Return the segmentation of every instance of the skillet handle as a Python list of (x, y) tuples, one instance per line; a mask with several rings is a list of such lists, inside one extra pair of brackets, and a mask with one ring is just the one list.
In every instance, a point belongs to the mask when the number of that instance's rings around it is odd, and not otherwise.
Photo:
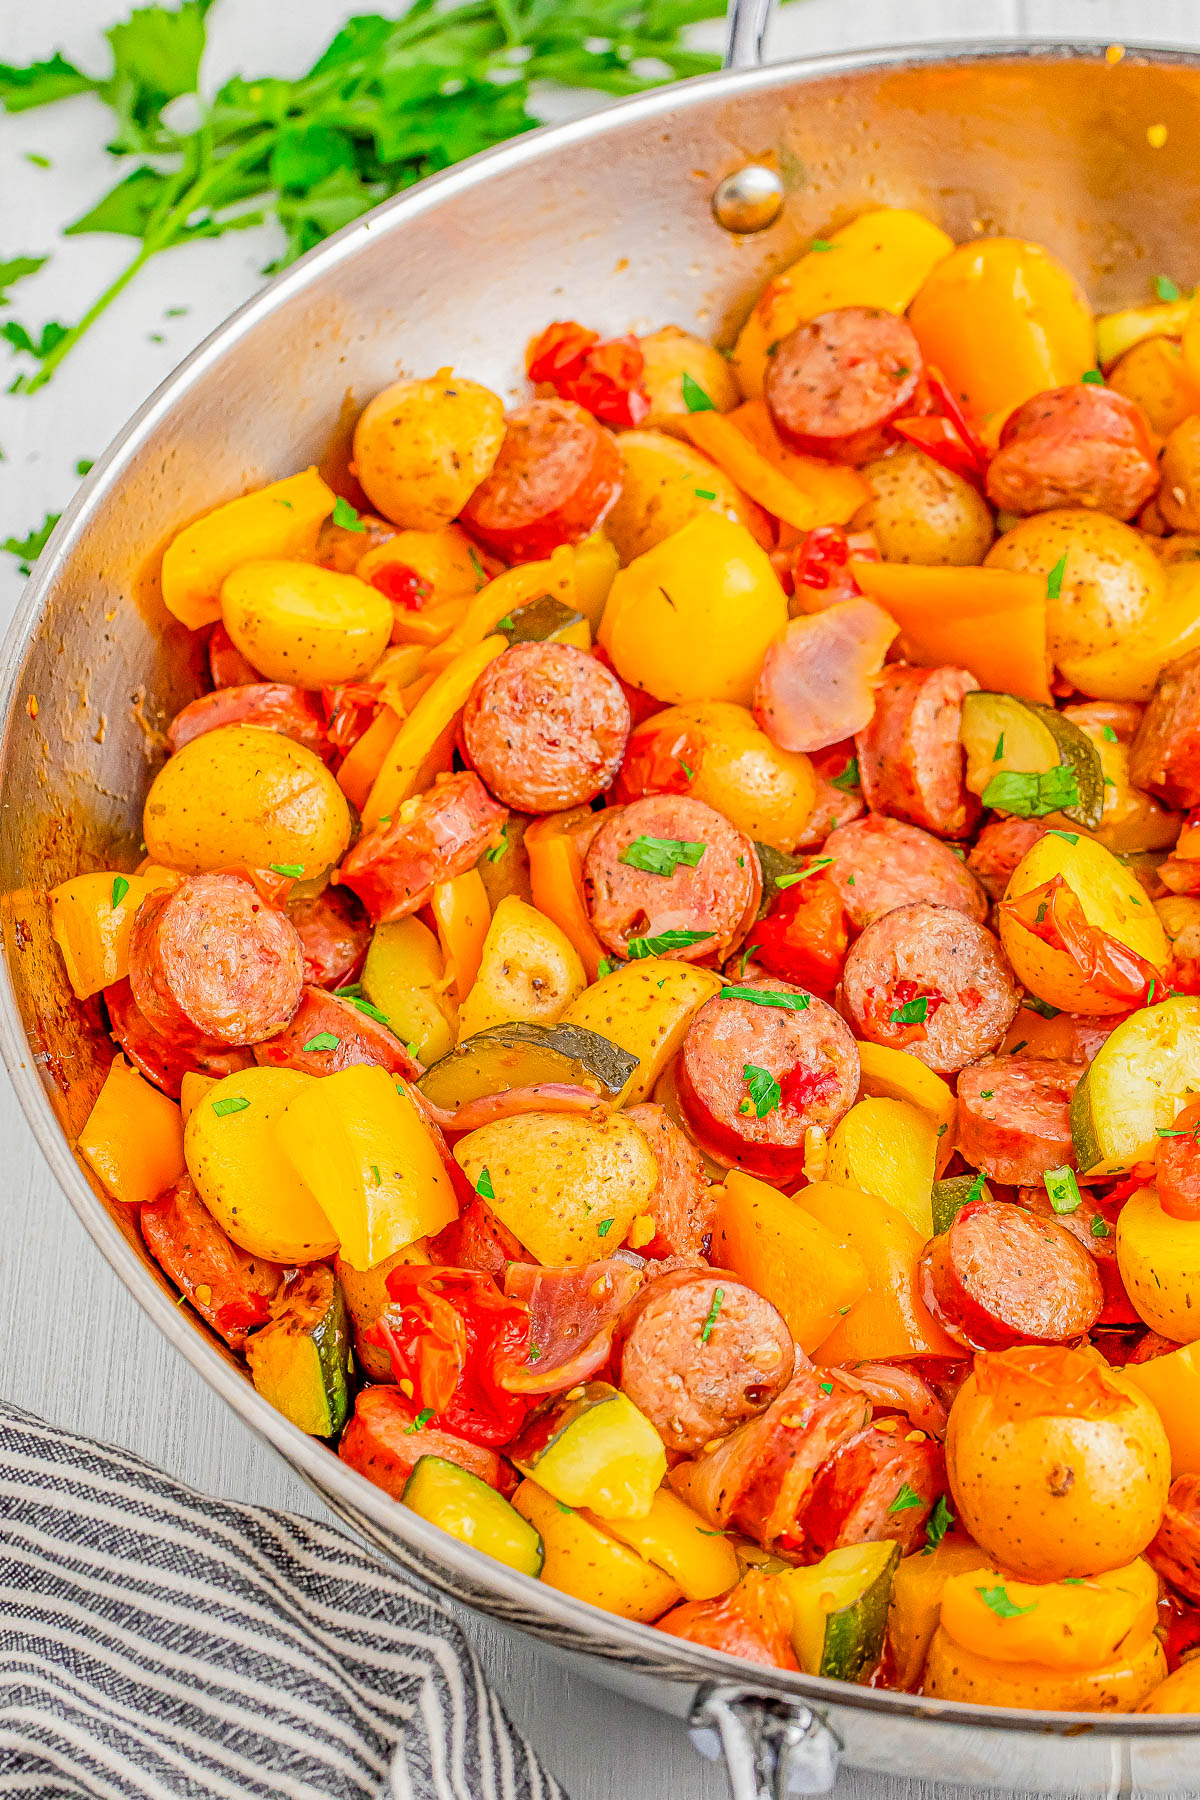
[(730, 0), (727, 18), (727, 31), (724, 67), (730, 70), (753, 68), (762, 65), (765, 34), (772, 8), (772, 0)]
[(833, 1790), (843, 1745), (825, 1718), (803, 1702), (767, 1697), (738, 1684), (710, 1683), (699, 1690), (689, 1721), (689, 1731), (698, 1749), (712, 1760), (724, 1757), (733, 1800), (789, 1800), (790, 1796), (827, 1794)]

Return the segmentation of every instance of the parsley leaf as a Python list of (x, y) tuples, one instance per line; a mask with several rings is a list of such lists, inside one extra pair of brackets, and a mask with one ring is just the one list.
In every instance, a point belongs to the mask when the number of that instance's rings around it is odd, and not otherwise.
[(693, 944), (705, 941), (713, 936), (712, 932), (686, 930), (682, 928), (673, 928), (655, 936), (637, 937), (628, 940), (627, 948), (630, 960), (634, 960), (661, 955), (673, 950), (686, 948)]
[(303, 865), (292, 863), (273, 863), (268, 865), (271, 871), (283, 877), (293, 879), (302, 879), (304, 872)]
[(44, 256), (38, 257), (18, 256), (7, 260), (0, 259), (0, 305), (8, 304), (10, 299), (7, 289), (17, 281), (35, 273), (49, 260)]
[(1048, 1198), (1055, 1213), (1062, 1215), (1072, 1214), (1079, 1209), (1082, 1199), (1075, 1173), (1069, 1167), (1065, 1166), (1045, 1172), (1044, 1182)]
[(424, 1408), (419, 1411), (414, 1420), (410, 1425), (404, 1428), (405, 1434), (410, 1435), (422, 1430), (435, 1417), (434, 1408)]
[(682, 397), (688, 412), (693, 413), (701, 411), (716, 410), (711, 398), (689, 372), (685, 370), (681, 378)]
[(984, 806), (1024, 818), (1044, 817), (1053, 812), (1078, 806), (1080, 798), (1075, 771), (1068, 765), (1058, 765), (1042, 772), (1007, 770), (992, 776), (985, 787), (981, 796)]
[(11, 536), (0, 542), (0, 550), (17, 558), (20, 572), (26, 576), (30, 573), (33, 564), (40, 555), (60, 516), (56, 513), (45, 515), (42, 525), (30, 532), (22, 539)]
[(889, 1023), (910, 1024), (922, 1024), (926, 1021), (928, 1010), (928, 996), (917, 996), (894, 1009), (889, 1015)]
[(1051, 599), (1060, 598), (1067, 559), (1065, 552), (1048, 573), (1046, 585), (1047, 597)]
[(842, 771), (839, 775), (830, 779), (830, 785), (843, 791), (848, 792), (859, 787), (860, 783), (859, 766), (857, 757), (851, 757)]
[(809, 995), (801, 993), (785, 993), (780, 991), (739, 986), (725, 986), (717, 997), (723, 1000), (740, 999), (754, 1004), (786, 1010), (798, 1011), (807, 1010), (810, 1004)]
[(219, 1118), (248, 1109), (250, 1105), (249, 1099), (241, 1096), (228, 1096), (212, 1102), (213, 1111)]
[(333, 1033), (328, 1031), (324, 1031), (317, 1034), (302, 1045), (302, 1053), (332, 1051), (340, 1045), (341, 1039)]
[(489, 1171), (486, 1166), (481, 1169), (475, 1184), (475, 1193), (485, 1200), (494, 1200), (495, 1193)]
[(702, 1345), (706, 1345), (710, 1337), (720, 1311), (721, 1306), (725, 1297), (723, 1288), (717, 1287), (714, 1291), (712, 1302), (708, 1313), (703, 1324), (700, 1335), (700, 1341)]
[(1085, 371), (1080, 378), (1082, 383), (1092, 385), (1105, 385), (1104, 377), (1101, 371), (1096, 368), (1092, 368)]
[(781, 1087), (775, 1077), (766, 1069), (747, 1063), (743, 1068), (743, 1078), (747, 1085), (750, 1100), (759, 1119), (763, 1118), (779, 1106), (781, 1099)]
[(1022, 1607), (1013, 1602), (1004, 1585), (999, 1584), (989, 1588), (982, 1587), (975, 1589), (988, 1608), (998, 1617), (1004, 1619), (1018, 1617), (1029, 1613), (1036, 1609), (1037, 1601)]
[(942, 1541), (955, 1522), (955, 1517), (944, 1495), (939, 1496), (925, 1528), (927, 1552), (932, 1552)]
[(822, 869), (832, 865), (833, 857), (823, 857), (815, 860), (806, 867), (794, 872), (776, 878), (775, 885), (777, 889), (783, 890), (814, 875)]
[(129, 882), (124, 876), (117, 876), (114, 880), (112, 888), (111, 907), (115, 911), (125, 897), (129, 890)]
[(673, 875), (680, 864), (693, 868), (697, 867), (705, 853), (705, 844), (698, 842), (640, 835), (618, 857), (621, 863), (641, 871), (667, 877)]
[(925, 1502), (921, 1496), (915, 1492), (907, 1482), (903, 1482), (900, 1488), (886, 1510), (891, 1514), (924, 1506)]
[(1161, 274), (1156, 277), (1155, 288), (1158, 299), (1164, 302), (1173, 302), (1181, 299), (1181, 293), (1179, 287), (1170, 277)]
[(353, 532), (365, 533), (367, 528), (357, 511), (344, 497), (339, 495), (335, 501), (331, 519), (334, 525)]

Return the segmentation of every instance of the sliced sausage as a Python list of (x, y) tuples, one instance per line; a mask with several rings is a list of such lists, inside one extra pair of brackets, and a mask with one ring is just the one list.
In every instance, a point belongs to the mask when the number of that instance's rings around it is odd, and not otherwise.
[(1038, 393), (1016, 409), (1006, 421), (987, 473), (987, 495), (995, 507), (1021, 515), (1072, 505), (1102, 510), (1124, 521), (1132, 518), (1159, 488), (1159, 469), (1149, 424), (1140, 407), (1109, 386), (1077, 384)]
[(1063, 1061), (1014, 1055), (989, 1059), (962, 1069), (958, 1079), (958, 1148), (966, 1161), (998, 1182), (1016, 1186), (1037, 1183), (1048, 1171), (1074, 1162), (1069, 1104), (1084, 1067)]
[(728, 989), (705, 1004), (692, 1020), (675, 1069), (680, 1104), (701, 1148), (717, 1162), (761, 1176), (779, 1186), (803, 1173), (805, 1131), (816, 1125), (831, 1130), (856, 1100), (861, 1074), (857, 1047), (847, 1026), (830, 1004), (786, 982), (769, 977)]
[(715, 1188), (709, 1183), (700, 1154), (663, 1106), (650, 1102), (629, 1108), (624, 1116), (642, 1131), (649, 1142), (658, 1167), (658, 1181), (646, 1208), (656, 1227), (656, 1237), (638, 1246), (639, 1252), (651, 1259), (674, 1257), (697, 1259), (707, 1255), (715, 1216)]
[(764, 1411), (786, 1386), (793, 1372), (794, 1348), (789, 1328), (773, 1305), (730, 1272), (708, 1269), (677, 1269), (651, 1279), (626, 1308), (617, 1330), (618, 1385), (658, 1429), (668, 1450), (690, 1455)]
[(262, 676), (235, 646), (223, 622), (218, 621), (213, 627), (208, 644), (208, 659), (213, 688), (219, 689), (259, 683)]
[(287, 916), (266, 903), (250, 881), (234, 874), (216, 873), (187, 877), (177, 888), (151, 893), (138, 909), (130, 936), (129, 976), (133, 998), (143, 1014), (162, 1034), (188, 1043), (197, 1039), (228, 1045), (252, 1045), (283, 1029), (298, 1009), (303, 983), (303, 949), (299, 935)]
[[(864, 810), (864, 801), (859, 788), (849, 780), (854, 760), (853, 739), (844, 741), (811, 755), (815, 789), (813, 809), (804, 831), (796, 840), (795, 850), (818, 849), (835, 829), (861, 817)], [(835, 785), (839, 781), (847, 785)]]
[(286, 911), (301, 939), (304, 959), (304, 980), (307, 985), (334, 987), (344, 985), (355, 975), (369, 948), (372, 932), (361, 903), (350, 889), (331, 886), (315, 896), (288, 900)]
[(562, 811), (591, 801), (611, 786), (619, 768), (631, 726), (630, 707), (616, 677), (593, 657), (571, 645), (538, 641), (515, 644), (482, 671), (468, 698), (461, 723), (465, 753), (492, 793), (507, 806), (530, 814)]
[(1013, 817), (990, 820), (981, 830), (966, 859), (967, 867), (994, 900), (1003, 898), (1014, 870), (1027, 852), (1049, 828), (1043, 821)]
[(112, 1035), (132, 1064), (145, 1076), (171, 1098), (179, 1100), (183, 1075), (190, 1072), (207, 1074), (219, 1078), (253, 1066), (253, 1055), (249, 1049), (233, 1049), (214, 1043), (189, 1042), (185, 1045), (162, 1034), (145, 1018), (134, 1001), (129, 981), (128, 977), (102, 991)]
[(233, 1350), (242, 1350), (249, 1330), (269, 1322), (269, 1302), (284, 1280), (284, 1270), (279, 1264), (251, 1255), (231, 1242), (200, 1199), (189, 1176), (183, 1176), (159, 1198), (140, 1207), (140, 1229), (146, 1245), (174, 1285)]
[(886, 814), (945, 837), (960, 837), (971, 828), (979, 814), (979, 800), (964, 787), (965, 757), (960, 738), (963, 697), (980, 686), (968, 670), (952, 667), (922, 668), (893, 663), (884, 670), (875, 691), (875, 709), (871, 721), (855, 738), (863, 796), (871, 812)]
[(917, 410), (923, 358), (916, 337), (903, 318), (883, 310), (853, 305), (818, 315), (777, 342), (768, 360), (764, 394), (773, 423), (782, 439), (794, 449), (860, 465), (881, 454), (889, 442), (885, 428), (891, 420)]
[(826, 839), (822, 854), (833, 858), (828, 873), (838, 890), (852, 923), (860, 930), (889, 912), (919, 901), (928, 901), (960, 912), (981, 923), (987, 914), (987, 895), (952, 848), (921, 828), (876, 813), (835, 829)]
[(1176, 1478), (1171, 1486), (1162, 1523), (1156, 1536), (1146, 1551), (1146, 1556), (1161, 1577), (1188, 1600), (1200, 1606), (1200, 1474), (1186, 1473)]
[(996, 1049), (1019, 1007), (1019, 996), (1010, 967), (995, 936), (963, 913), (946, 906), (920, 903), (897, 908), (869, 924), (848, 953), (843, 974), (843, 1006), (860, 1035), (869, 1041), (907, 1050), (940, 1074), (952, 1073)]
[(377, 1017), (353, 997), (340, 997), (320, 987), (306, 986), (296, 1013), (284, 1029), (254, 1046), (254, 1058), (261, 1065), (298, 1069), (322, 1077), (352, 1066), (377, 1065), (406, 1080), (415, 1080), (420, 1067), (397, 1036)]
[[(1045, 1186), (1020, 1187), (1017, 1197), (1019, 1203), (1039, 1218), (1051, 1219), (1071, 1233), (1093, 1259), (1103, 1292), (1103, 1305), (1096, 1323), (1099, 1328), (1137, 1326), (1142, 1322), (1129, 1297), (1118, 1263), (1116, 1225), (1123, 1201), (1084, 1190), (1083, 1204), (1072, 1213), (1056, 1215)], [(1129, 1360), (1139, 1360), (1136, 1355)]]
[[(606, 948), (620, 956), (630, 956), (630, 939), (658, 939), (680, 933), (679, 941), (668, 941), (660, 952), (677, 960), (698, 961), (725, 956), (740, 943), (754, 918), (761, 896), (761, 870), (752, 841), (714, 808), (688, 796), (651, 795), (608, 813), (587, 849), (583, 867), (585, 892), (594, 931)], [(673, 867), (671, 873), (655, 872), (657, 864)]]
[(243, 685), (226, 685), (191, 702), (176, 715), (166, 733), (172, 753), (207, 732), (228, 725), (250, 725), (279, 732), (327, 759), (332, 753), (326, 733), (326, 718), (318, 695), (289, 684), (258, 681)]
[(355, 891), (375, 924), (400, 919), (420, 909), (431, 897), (434, 886), (468, 871), (486, 849), (499, 842), (508, 811), (494, 800), (474, 772), (443, 776), (418, 799), (410, 814), (407, 806), (362, 835), (343, 861), (334, 879)]
[(843, 1445), (819, 1470), (800, 1520), (807, 1545), (819, 1556), (841, 1546), (895, 1540), (906, 1555), (924, 1541), (924, 1526), (939, 1496), (946, 1491), (945, 1459), (940, 1443), (918, 1430), (905, 1430), (901, 1420), (894, 1417), (874, 1422)]
[(527, 1261), (527, 1251), (485, 1202), (476, 1195), (462, 1210), (458, 1217), (427, 1242), (427, 1252), (432, 1263), (478, 1271), (492, 1275), (502, 1282), (506, 1268), (510, 1263)]
[(414, 1404), (394, 1384), (369, 1387), (358, 1394), (353, 1415), (343, 1431), (337, 1453), (344, 1462), (397, 1499), (401, 1498), (406, 1481), (420, 1458), (429, 1454), (453, 1462), (495, 1488), (501, 1485), (501, 1463), (496, 1451), (479, 1446), (424, 1421)]
[(1039, 1218), (1019, 1205), (1003, 1201), (980, 1201), (962, 1208), (948, 1230), (927, 1244), (918, 1264), (918, 1288), (926, 1303), (953, 1338), (975, 1350), (1000, 1350), (1027, 1343), (1068, 1343), (1082, 1338), (1097, 1321), (1103, 1302), (1101, 1282), (1092, 1258), (1072, 1234), (1056, 1221)]
[(1164, 801), (1167, 805), (1184, 811), (1200, 803), (1200, 650), (1196, 650), (1168, 665), (1160, 675), (1129, 752), (1129, 776), (1134, 785)]
[(460, 517), (473, 536), (513, 564), (546, 557), (558, 545), (577, 543), (590, 534), (602, 520), (621, 491), (622, 461), (615, 437), (579, 405), (559, 399), (536, 399), (508, 414), (501, 450), (489, 474), (472, 494)]
[(716, 1599), (682, 1602), (657, 1621), (655, 1628), (671, 1636), (765, 1666), (797, 1672), (799, 1667), (791, 1644), (789, 1622), (774, 1578), (751, 1567), (733, 1589)]

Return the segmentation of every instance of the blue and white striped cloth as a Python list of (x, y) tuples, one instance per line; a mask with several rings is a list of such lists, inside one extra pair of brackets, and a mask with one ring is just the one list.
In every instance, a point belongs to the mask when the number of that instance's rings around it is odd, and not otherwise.
[(565, 1800), (508, 1718), (449, 1610), (340, 1533), (298, 1516), (202, 1496), (129, 1453), (54, 1428), (13, 1406), (0, 1402), (0, 1795), (32, 1800), (247, 1800)]

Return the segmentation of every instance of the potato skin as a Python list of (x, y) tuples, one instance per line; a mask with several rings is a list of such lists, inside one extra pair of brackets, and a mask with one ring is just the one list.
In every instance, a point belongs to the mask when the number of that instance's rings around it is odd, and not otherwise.
[(702, 750), (688, 794), (722, 813), (751, 838), (790, 852), (805, 833), (818, 792), (809, 757), (780, 749), (761, 730), (749, 709), (733, 702), (709, 700), (682, 704), (653, 715), (631, 736), (630, 749), (636, 754), (638, 743), (665, 733), (662, 741), (669, 742), (671, 733), (693, 732), (701, 740)]
[(361, 414), (353, 437), (354, 472), (375, 509), (397, 526), (433, 531), (453, 520), (496, 461), (504, 435), (504, 409), (500, 398), (481, 385), (443, 370), (430, 379), (397, 381), (372, 399)]
[(1103, 1667), (1087, 1671), (1059, 1670), (1028, 1664), (997, 1661), (963, 1649), (939, 1625), (931, 1642), (922, 1690), (926, 1695), (970, 1704), (1057, 1711), (1112, 1713), (1147, 1710), (1139, 1704), (1160, 1685), (1168, 1667), (1160, 1642), (1152, 1635), (1138, 1650)]
[(861, 508), (852, 522), (852, 530), (873, 529), (884, 561), (923, 565), (964, 566), (981, 564), (995, 536), (992, 512), (975, 487), (915, 447), (904, 447), (863, 467), (860, 472), (872, 487), (874, 497)]
[(642, 385), (651, 401), (651, 411), (641, 423), (641, 429), (680, 432), (679, 421), (688, 416), (688, 408), (682, 394), (682, 377), (685, 372), (702, 388), (719, 412), (729, 411), (740, 403), (741, 394), (730, 364), (715, 347), (678, 326), (669, 325), (638, 340), (644, 359)]
[(499, 902), (484, 941), (480, 970), (459, 1011), (459, 1041), (479, 1031), (516, 1020), (552, 1025), (588, 984), (581, 958), (560, 928), (530, 904), (511, 894)]
[(1171, 1218), (1160, 1205), (1156, 1190), (1150, 1185), (1132, 1194), (1118, 1216), (1116, 1246), (1118, 1267), (1133, 1306), (1145, 1323), (1163, 1336), (1182, 1344), (1200, 1339), (1200, 1222)]
[(347, 801), (326, 767), (312, 751), (275, 732), (252, 726), (231, 725), (219, 728), (191, 741), (169, 759), (151, 785), (143, 811), (143, 838), (151, 861), (193, 874), (243, 864), (263, 869), (275, 863), (300, 865), (306, 878), (317, 876), (341, 858), (350, 840), (351, 822)]
[(618, 441), (624, 469), (622, 489), (605, 520), (605, 533), (618, 550), (622, 566), (662, 542), (700, 514), (715, 512), (743, 525), (752, 522), (751, 505), (722, 471), (693, 446), (661, 431), (642, 429), (620, 433)]
[(365, 676), (383, 654), (392, 633), (393, 609), (383, 594), (352, 574), (336, 572), (305, 563), (271, 560), (243, 564), (224, 581), (221, 592), (222, 617), (234, 645), (267, 680), (293, 684), (310, 690), (355, 681)]
[(996, 541), (984, 560), (985, 566), (1048, 576), (1065, 554), (1067, 558), (1059, 595), (1047, 600), (1047, 649), (1054, 663), (1085, 693), (1098, 698), (1120, 697), (1093, 688), (1087, 681), (1086, 659), (1121, 647), (1138, 634), (1162, 606), (1166, 589), (1162, 566), (1145, 538), (1134, 528), (1103, 513), (1081, 509), (1055, 509), (1025, 518)]
[(1042, 1413), (979, 1390), (976, 1373), (969, 1376), (952, 1405), (946, 1441), (947, 1471), (955, 1509), (964, 1528), (1004, 1568), (1034, 1583), (1089, 1576), (1127, 1565), (1147, 1547), (1161, 1523), (1170, 1481), (1170, 1449), (1160, 1417), (1146, 1396), (1116, 1370), (1104, 1369), (1105, 1381), (1122, 1394), (1127, 1402), (1105, 1415)]

